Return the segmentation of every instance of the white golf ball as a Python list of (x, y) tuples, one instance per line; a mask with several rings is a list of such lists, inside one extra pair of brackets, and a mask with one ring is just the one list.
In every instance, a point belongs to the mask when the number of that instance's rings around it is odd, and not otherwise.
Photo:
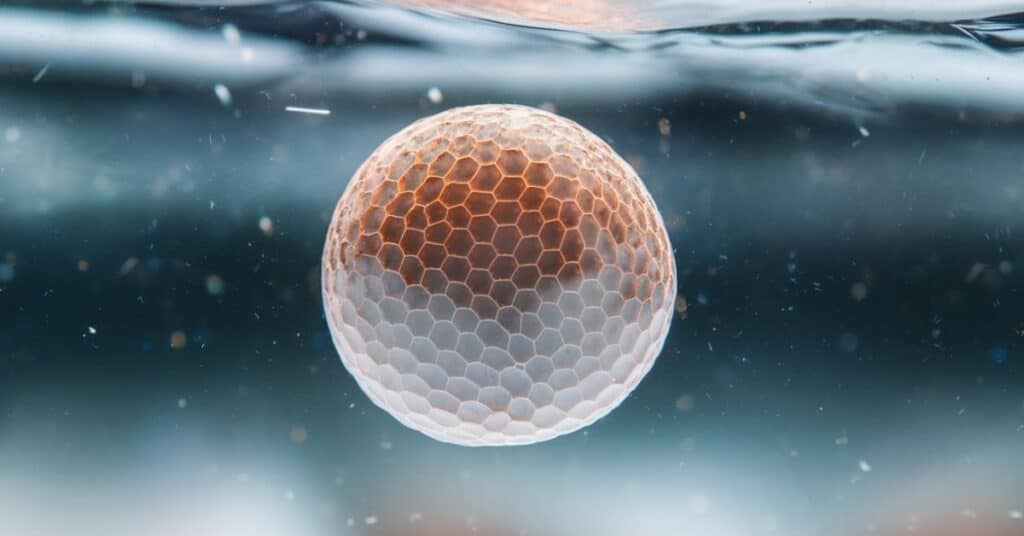
[(359, 168), (338, 203), (327, 234), (322, 264), (323, 298), (332, 337), (343, 363), (372, 401), (406, 425), (440, 441), (472, 446), (529, 444), (585, 427), (618, 406), (651, 368), (669, 330), (676, 290), (675, 267), (668, 235), (654, 201), (632, 168), (598, 137), (566, 118), (524, 106), (485, 105), (453, 109), (418, 121), (386, 140)]

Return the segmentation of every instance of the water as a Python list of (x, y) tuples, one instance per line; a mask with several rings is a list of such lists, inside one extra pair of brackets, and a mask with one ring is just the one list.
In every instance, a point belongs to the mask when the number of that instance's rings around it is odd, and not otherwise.
[[(0, 525), (2, 534), (874, 534), (1019, 534), (1024, 531), (1024, 419), (1022, 251), (1024, 107), (1020, 17), (1007, 2), (830, 4), (718, 2), (703, 6), (685, 1), (591, 5), (573, 30), (572, 10), (511, 13), (499, 3), (457, 16), (373, 4), (295, 3), (234, 5), (10, 3), (0, 7)], [(552, 108), (592, 129), (634, 164), (661, 206), (677, 254), (682, 302), (663, 354), (649, 376), (618, 410), (584, 431), (534, 447), (470, 450), (437, 443), (403, 427), (369, 402), (342, 367), (330, 343), (319, 299), (319, 255), (329, 213), (353, 171), (381, 140), (416, 118), (456, 105), (508, 101)]]

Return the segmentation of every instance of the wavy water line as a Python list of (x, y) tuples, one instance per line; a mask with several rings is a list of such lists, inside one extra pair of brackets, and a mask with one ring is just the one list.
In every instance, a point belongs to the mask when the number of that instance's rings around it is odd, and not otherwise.
[[(1006, 0), (967, 0), (936, 2), (932, 0), (904, 0), (900, 2), (885, 0), (842, 0), (816, 3), (802, 0), (562, 0), (553, 2), (544, 0), (330, 0), (322, 3), (404, 8), (437, 16), (452, 16), (496, 22), (541, 29), (554, 29), (604, 33), (645, 33), (678, 30), (694, 30), (717, 26), (744, 25), (767, 21), (782, 23), (802, 23), (830, 20), (851, 20), (939, 22), (984, 20), (1021, 12), (1021, 2)], [(277, 7), (295, 4), (292, 0), (115, 0), (120, 3), (148, 6), (229, 7), (263, 6)]]
[[(92, 80), (107, 84), (127, 83), (140, 71), (152, 81), (208, 89), (219, 83), (233, 87), (274, 86), (301, 93), (308, 88), (329, 88), (333, 95), (385, 92), (395, 100), (413, 102), (429, 87), (440, 84), (463, 97), (527, 102), (539, 95), (557, 93), (580, 102), (643, 100), (738, 91), (750, 98), (776, 101), (802, 108), (824, 109), (861, 119), (907, 104), (981, 108), (997, 114), (1024, 113), (1024, 105), (1016, 95), (1024, 80), (1018, 55), (1024, 32), (1014, 18), (949, 23), (842, 21), (714, 26), (697, 31), (678, 30), (646, 34), (601, 35), (518, 27), (457, 18), (431, 16), (400, 8), (334, 2), (289, 3), (218, 9), (139, 6), (115, 18), (95, 9), (74, 14), (19, 8), (0, 9), (0, 61), (20, 67), (4, 75), (29, 81)], [(226, 41), (219, 29), (230, 22), (245, 36), (241, 44)], [(455, 57), (460, 68), (451, 69)]]

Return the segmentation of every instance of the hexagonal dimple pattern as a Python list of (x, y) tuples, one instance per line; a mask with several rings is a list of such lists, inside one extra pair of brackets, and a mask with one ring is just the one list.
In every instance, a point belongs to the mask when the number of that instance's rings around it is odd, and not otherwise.
[(523, 106), (486, 105), (453, 109), (415, 122), (383, 143), (358, 170), (339, 201), (328, 231), (323, 260), (323, 295), (332, 337), (345, 365), (371, 399), (403, 423), (438, 440), (465, 445), (514, 445), (545, 440), (584, 427), (615, 408), (649, 371), (667, 336), (676, 289), (674, 260), (662, 218), (636, 173), (602, 140), (568, 119)]

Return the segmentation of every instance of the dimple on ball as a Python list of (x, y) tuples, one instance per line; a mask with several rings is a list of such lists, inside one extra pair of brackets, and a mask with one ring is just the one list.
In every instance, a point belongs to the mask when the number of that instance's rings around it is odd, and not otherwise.
[(601, 139), (568, 119), (526, 106), (481, 105), (454, 109), (417, 121), (383, 143), (358, 170), (337, 204), (327, 235), (322, 264), (323, 298), (332, 338), (344, 364), (370, 399), (404, 424), (440, 441), (472, 446), (529, 444), (577, 430), (602, 417), (621, 403), (652, 367), (668, 333), (676, 292), (675, 265), (666, 229), (652, 198), (632, 168)]

